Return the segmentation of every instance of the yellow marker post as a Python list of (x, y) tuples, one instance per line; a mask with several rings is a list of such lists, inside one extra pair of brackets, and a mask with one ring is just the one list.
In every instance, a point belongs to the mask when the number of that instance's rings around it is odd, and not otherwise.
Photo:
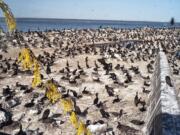
[(0, 7), (2, 10), (5, 17), (6, 23), (8, 27), (8, 30), (11, 32), (15, 30), (16, 28), (16, 22), (14, 17), (11, 11), (6, 3), (5, 3), (1, 0), (0, 1)]
[(49, 99), (51, 103), (55, 103), (57, 101), (61, 98), (61, 94), (58, 90), (57, 86), (51, 81), (53, 80), (48, 80), (45, 85), (46, 91), (46, 95), (48, 99)]
[(75, 113), (76, 112), (72, 112), (70, 116), (70, 120), (73, 126), (77, 129), (78, 127), (78, 119)]
[(62, 106), (63, 104), (64, 110), (65, 113), (70, 112), (73, 110), (73, 104), (71, 99), (62, 99), (61, 102)]
[(40, 67), (37, 61), (35, 59), (34, 66), (33, 77), (32, 86), (33, 88), (41, 84), (41, 78), (40, 71)]

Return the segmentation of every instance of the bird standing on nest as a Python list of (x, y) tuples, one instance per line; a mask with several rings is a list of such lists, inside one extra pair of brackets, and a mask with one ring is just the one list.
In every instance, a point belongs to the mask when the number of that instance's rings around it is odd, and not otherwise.
[(47, 64), (46, 73), (48, 74), (52, 73), (51, 72), (50, 64), (49, 63)]
[(93, 102), (94, 106), (95, 105), (97, 104), (99, 100), (98, 95), (98, 93), (96, 93), (96, 97)]
[(136, 96), (134, 98), (134, 104), (137, 106), (139, 102), (138, 93), (139, 92), (136, 92)]
[(120, 102), (119, 96), (117, 94), (116, 97), (113, 101), (112, 103), (114, 103), (112, 104), (116, 103)]
[(69, 63), (67, 59), (66, 63), (66, 67), (69, 67)]
[(82, 68), (79, 63), (79, 61), (77, 61), (77, 65), (78, 69), (82, 69)]
[(86, 68), (90, 68), (88, 62), (88, 57), (85, 58)]

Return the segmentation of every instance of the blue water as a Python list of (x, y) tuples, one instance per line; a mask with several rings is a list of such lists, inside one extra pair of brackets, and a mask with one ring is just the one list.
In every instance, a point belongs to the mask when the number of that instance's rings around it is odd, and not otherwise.
[[(100, 26), (104, 28), (104, 27), (121, 28), (127, 28), (129, 29), (147, 27), (145, 26), (156, 28), (171, 27), (169, 23), (159, 22), (147, 22), (129, 21), (116, 21), (98, 20), (82, 20), (64, 19), (44, 19), (26, 18), (18, 18), (17, 20), (16, 18), (17, 25), (17, 29), (20, 31), (29, 31), (27, 30), (35, 31), (40, 30), (42, 31), (56, 29), (72, 29), (70, 28), (76, 29), (80, 29), (89, 28), (96, 29), (100, 27)], [(2, 27), (4, 31), (7, 31), (7, 28), (3, 18), (0, 18), (0, 27)], [(179, 27), (180, 29), (180, 23), (176, 23), (173, 27)]]

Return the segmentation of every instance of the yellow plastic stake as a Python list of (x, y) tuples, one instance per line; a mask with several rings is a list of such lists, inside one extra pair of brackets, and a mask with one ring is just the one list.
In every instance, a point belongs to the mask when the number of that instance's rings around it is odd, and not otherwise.
[(34, 64), (34, 73), (33, 77), (32, 86), (33, 88), (41, 84), (41, 78), (40, 71), (40, 67), (37, 61), (35, 61)]
[(77, 132), (77, 135), (84, 135), (84, 134), (86, 130), (85, 124), (82, 122), (80, 122)]
[(70, 120), (73, 126), (77, 129), (78, 127), (78, 119), (75, 113), (76, 112), (72, 112), (70, 116)]
[(22, 49), (22, 50), (19, 55), (18, 61), (21, 62), (22, 62), (22, 66), (24, 70), (30, 69), (33, 65), (35, 58), (33, 56), (32, 52), (29, 48), (26, 48)]
[(70, 112), (73, 110), (73, 104), (71, 99), (62, 99), (61, 102), (64, 108), (65, 113)]
[(15, 30), (16, 28), (16, 22), (14, 17), (11, 11), (6, 3), (5, 3), (1, 0), (0, 1), (0, 7), (2, 10), (5, 17), (6, 22), (9, 30), (10, 32)]
[(57, 101), (61, 98), (61, 94), (58, 90), (57, 86), (50, 80), (48, 80), (45, 85), (46, 91), (46, 95), (48, 99), (49, 99), (51, 103), (55, 103)]
[(92, 135), (89, 129), (86, 129), (86, 133), (84, 134), (88, 135)]

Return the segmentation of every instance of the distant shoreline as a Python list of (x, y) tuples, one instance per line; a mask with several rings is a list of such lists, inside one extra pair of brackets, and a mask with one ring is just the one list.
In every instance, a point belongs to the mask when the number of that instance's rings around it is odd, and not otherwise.
[[(101, 20), (92, 20), (68, 19), (63, 19), (37, 18), (16, 18), (17, 25), (17, 29), (20, 31), (22, 31), (26, 32), (30, 30), (31, 31), (39, 31), (54, 30), (73, 29), (95, 29), (104, 28), (123, 29), (135, 29), (148, 27), (149, 28), (165, 28), (169, 29), (174, 28), (180, 28), (180, 23), (176, 23), (172, 26), (171, 24), (170, 26), (170, 22), (156, 22), (130, 21), (125, 21)], [(5, 21), (5, 19), (1, 17), (0, 20), (0, 28), (1, 26), (4, 31), (7, 31), (7, 27)]]
[[(169, 21), (166, 22), (162, 21), (142, 21), (128, 20), (105, 20), (101, 19), (103, 20), (99, 19), (80, 19), (66, 18), (68, 19), (62, 18), (40, 18), (26, 17), (18, 17), (14, 19), (19, 20), (25, 19), (28, 20), (34, 19), (35, 20), (64, 20), (68, 21), (66, 20), (73, 21), (89, 21), (94, 22), (94, 21), (98, 22), (96, 21), (101, 22), (136, 22), (139, 23), (137, 22), (152, 23), (169, 23)], [(4, 17), (0, 17), (0, 21), (2, 19), (4, 19)], [(179, 24), (180, 22), (174, 22)]]

